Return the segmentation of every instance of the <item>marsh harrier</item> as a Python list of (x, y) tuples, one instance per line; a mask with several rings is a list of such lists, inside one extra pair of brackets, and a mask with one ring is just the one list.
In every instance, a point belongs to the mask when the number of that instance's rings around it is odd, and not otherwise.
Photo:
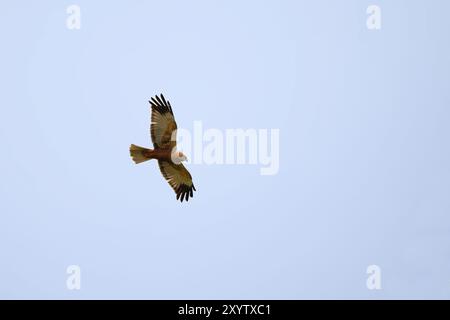
[(151, 159), (157, 159), (159, 167), (162, 174), (176, 193), (176, 198), (181, 200), (182, 203), (185, 198), (187, 202), (189, 197), (193, 197), (193, 191), (196, 191), (192, 181), (192, 177), (182, 163), (188, 159), (181, 151), (177, 151), (176, 144), (176, 131), (177, 127), (170, 102), (165, 100), (162, 94), (159, 96), (152, 97), (150, 101), (151, 107), (151, 122), (150, 131), (154, 149), (149, 149), (131, 144), (130, 149), (130, 154), (134, 162), (138, 164)]

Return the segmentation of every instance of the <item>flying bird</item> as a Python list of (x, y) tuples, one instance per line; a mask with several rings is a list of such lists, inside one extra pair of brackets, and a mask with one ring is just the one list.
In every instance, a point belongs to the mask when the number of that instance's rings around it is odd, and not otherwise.
[(189, 201), (189, 197), (193, 197), (193, 191), (196, 191), (191, 175), (182, 163), (188, 159), (181, 151), (177, 151), (176, 144), (176, 134), (177, 126), (170, 102), (166, 100), (162, 94), (159, 96), (152, 97), (149, 102), (151, 105), (151, 122), (150, 131), (154, 149), (150, 149), (131, 144), (130, 149), (130, 154), (133, 161), (137, 164), (144, 162), (151, 159), (156, 159), (162, 174), (176, 193), (176, 199)]

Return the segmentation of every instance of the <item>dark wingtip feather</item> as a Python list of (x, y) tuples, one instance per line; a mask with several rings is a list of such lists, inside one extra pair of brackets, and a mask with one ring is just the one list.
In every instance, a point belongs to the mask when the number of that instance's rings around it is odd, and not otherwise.
[(173, 115), (173, 112), (169, 101), (166, 100), (162, 93), (161, 92), (160, 96), (156, 95), (149, 100), (149, 103), (153, 106), (151, 107), (155, 109), (161, 114), (169, 112), (170, 113)]
[(184, 200), (189, 201), (189, 198), (193, 198), (193, 186), (189, 186), (184, 184), (182, 184), (178, 186), (175, 191), (177, 195), (177, 200), (180, 200), (182, 203)]
[(164, 105), (159, 96), (157, 94), (155, 97), (160, 106), (164, 106)]

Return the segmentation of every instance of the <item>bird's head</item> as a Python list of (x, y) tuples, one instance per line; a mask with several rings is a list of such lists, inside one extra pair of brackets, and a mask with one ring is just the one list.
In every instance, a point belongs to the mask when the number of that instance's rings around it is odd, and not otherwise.
[(178, 151), (174, 151), (171, 156), (172, 158), (172, 162), (176, 164), (179, 164), (184, 161), (187, 161), (187, 157), (182, 153), (184, 152)]
[(178, 151), (178, 157), (180, 160), (181, 161), (187, 161), (187, 157), (180, 151)]

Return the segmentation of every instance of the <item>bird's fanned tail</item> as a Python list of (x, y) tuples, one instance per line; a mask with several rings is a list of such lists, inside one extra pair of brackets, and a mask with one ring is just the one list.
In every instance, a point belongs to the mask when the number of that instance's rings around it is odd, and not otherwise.
[(131, 155), (133, 161), (137, 164), (144, 162), (151, 159), (153, 158), (150, 155), (150, 154), (152, 150), (150, 149), (145, 148), (132, 144), (130, 146), (130, 157)]

